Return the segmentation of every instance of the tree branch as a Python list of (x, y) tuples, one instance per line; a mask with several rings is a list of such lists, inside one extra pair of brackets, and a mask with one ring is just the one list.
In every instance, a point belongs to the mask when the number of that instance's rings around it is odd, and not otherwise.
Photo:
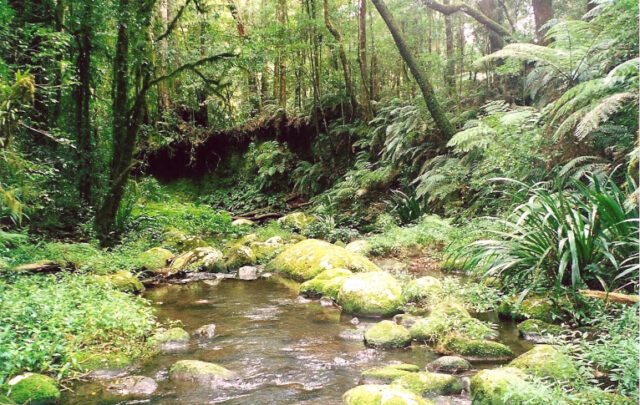
[(501, 24), (492, 19), (478, 9), (470, 5), (462, 3), (444, 4), (438, 2), (434, 0), (420, 0), (424, 5), (447, 16), (460, 11), (468, 15), (487, 28), (503, 37), (511, 37), (512, 33)]
[(224, 59), (234, 57), (238, 55), (228, 52), (223, 53), (211, 56), (189, 63), (183, 65), (171, 72), (165, 75), (157, 77), (149, 81), (147, 88), (148, 88), (160, 82), (174, 77), (183, 72), (187, 70), (196, 71), (196, 68), (205, 64), (216, 61), (220, 59)]
[[(171, 21), (168, 25), (166, 31), (162, 34), (156, 39), (156, 43), (164, 39), (169, 36), (174, 29), (177, 24), (177, 22), (180, 18), (184, 12), (186, 8), (191, 2), (193, 0), (186, 0), (185, 4), (181, 6), (176, 15)], [(197, 7), (199, 8), (198, 4)]]

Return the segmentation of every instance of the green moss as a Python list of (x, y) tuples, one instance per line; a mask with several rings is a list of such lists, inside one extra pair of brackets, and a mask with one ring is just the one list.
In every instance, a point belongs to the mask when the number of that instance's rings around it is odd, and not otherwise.
[(575, 400), (570, 403), (576, 405), (630, 405), (637, 404), (637, 401), (635, 401), (622, 395), (606, 392), (597, 388), (591, 388), (577, 394)]
[(192, 271), (224, 272), (227, 270), (224, 260), (224, 255), (220, 250), (210, 247), (200, 247), (193, 250), (194, 257), (193, 262), (187, 266), (187, 270)]
[(441, 315), (454, 316), (460, 318), (471, 318), (469, 313), (462, 304), (452, 301), (448, 300), (434, 306), (431, 311), (431, 314), (435, 316)]
[(178, 380), (196, 380), (214, 378), (226, 378), (233, 377), (235, 374), (231, 371), (219, 365), (212, 363), (195, 360), (180, 360), (173, 364), (169, 372), (171, 378)]
[(162, 332), (161, 332), (153, 336), (149, 339), (149, 344), (154, 346), (159, 345), (166, 343), (176, 343), (187, 342), (190, 337), (188, 333), (184, 329), (180, 328), (172, 328)]
[(371, 379), (381, 383), (389, 383), (398, 378), (410, 373), (415, 373), (421, 370), (417, 365), (407, 364), (402, 364), (394, 364), (386, 366), (369, 369), (364, 371), (361, 375), (367, 379)]
[(525, 298), (518, 307), (518, 297), (514, 296), (503, 301), (498, 308), (498, 313), (501, 317), (515, 320), (538, 319), (548, 323), (551, 323), (559, 319), (563, 319), (567, 317), (567, 313), (550, 299), (546, 297), (533, 297)]
[(267, 270), (281, 273), (298, 281), (305, 281), (313, 278), (325, 270), (339, 268), (350, 270), (355, 272), (366, 271), (380, 271), (377, 266), (364, 257), (337, 246), (328, 243), (320, 240), (308, 239), (291, 246), (287, 248), (267, 265)]
[(494, 338), (497, 334), (492, 324), (486, 323), (474, 318), (433, 313), (429, 317), (419, 319), (410, 327), (410, 332), (413, 339), (431, 343), (437, 343), (443, 340), (454, 330), (458, 335), (473, 339), (477, 339), (481, 340)]
[(417, 302), (425, 299), (434, 298), (442, 291), (442, 283), (436, 278), (430, 276), (426, 276), (417, 279), (411, 280), (404, 289), (405, 296), (409, 302)]
[(132, 364), (132, 359), (123, 353), (102, 353), (80, 352), (76, 352), (71, 355), (71, 361), (77, 363), (80, 368), (85, 371), (106, 370), (115, 370), (124, 368)]
[(371, 247), (368, 241), (364, 240), (358, 240), (348, 243), (345, 248), (350, 251), (354, 253), (366, 256), (368, 255), (371, 249)]
[(15, 403), (33, 405), (46, 405), (58, 403), (60, 398), (60, 392), (54, 379), (50, 377), (39, 374), (32, 374), (21, 380), (11, 387), (10, 397)]
[(0, 405), (15, 405), (15, 402), (5, 395), (4, 394), (0, 394)]
[(167, 262), (175, 255), (170, 251), (163, 248), (155, 247), (144, 252), (138, 256), (138, 261), (140, 266), (148, 270), (153, 270), (162, 268), (167, 267)]
[(467, 371), (471, 369), (471, 364), (466, 360), (462, 358), (455, 356), (442, 356), (428, 364), (427, 367), (428, 371), (437, 372), (451, 373), (453, 374)]
[(391, 386), (397, 386), (408, 390), (416, 394), (424, 397), (428, 396), (445, 395), (450, 395), (459, 394), (462, 390), (461, 385), (456, 378), (450, 375), (430, 372), (419, 372), (405, 375), (400, 377), (393, 382)]
[(343, 404), (348, 405), (433, 405), (434, 402), (423, 398), (411, 392), (401, 388), (388, 385), (360, 385), (346, 392), (342, 398)]
[(364, 335), (365, 343), (369, 346), (385, 348), (397, 348), (409, 346), (411, 342), (411, 336), (408, 330), (392, 321), (386, 320), (377, 323), (368, 329), (366, 331)]
[(314, 297), (329, 296), (336, 299), (339, 291), (347, 277), (351, 276), (353, 274), (351, 271), (344, 269), (331, 269), (324, 271), (314, 278), (301, 284), (300, 289), (300, 294), (310, 297)]
[(377, 271), (379, 272), (362, 273), (351, 276), (345, 281), (339, 291), (337, 300), (346, 312), (358, 315), (367, 316), (382, 316), (396, 314), (404, 303), (401, 288), (398, 282), (389, 273)]
[(251, 248), (243, 245), (236, 245), (228, 249), (225, 253), (226, 261), (225, 259), (225, 264), (228, 269), (237, 269), (243, 266), (250, 265), (254, 265), (258, 262), (255, 254)]
[(468, 359), (489, 360), (499, 360), (512, 358), (514, 354), (510, 348), (503, 344), (491, 341), (470, 339), (454, 335), (446, 339), (435, 348), (440, 351), (446, 354), (456, 354)]
[(295, 212), (280, 218), (278, 222), (287, 227), (302, 231), (306, 229), (312, 224), (318, 220), (314, 216), (301, 212)]
[(524, 404), (528, 400), (527, 393), (532, 390), (531, 384), (526, 381), (523, 374), (520, 370), (513, 368), (495, 368), (481, 371), (471, 378), (470, 385), (472, 405), (507, 405)]
[(140, 292), (144, 290), (144, 287), (137, 277), (130, 272), (125, 270), (122, 270), (115, 273), (107, 275), (101, 276), (95, 276), (96, 281), (110, 286), (120, 291), (132, 293)]
[(566, 381), (573, 381), (581, 378), (579, 373), (571, 359), (550, 345), (536, 345), (529, 351), (521, 355), (512, 361), (508, 366), (517, 368), (528, 374), (542, 378), (549, 377), (553, 380)]
[(553, 325), (537, 319), (529, 319), (518, 324), (517, 326), (520, 336), (527, 340), (530, 340), (536, 342), (540, 342), (549, 337), (562, 335), (566, 332), (561, 326)]

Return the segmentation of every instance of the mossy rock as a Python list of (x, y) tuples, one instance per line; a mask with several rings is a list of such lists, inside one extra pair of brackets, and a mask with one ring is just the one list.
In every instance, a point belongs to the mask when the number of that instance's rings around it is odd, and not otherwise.
[(462, 386), (456, 378), (451, 375), (429, 372), (419, 372), (405, 375), (393, 381), (392, 386), (397, 386), (408, 390), (418, 395), (425, 397), (430, 397), (440, 395), (453, 395), (460, 394), (462, 390)]
[(495, 338), (497, 333), (493, 325), (471, 317), (467, 311), (461, 305), (450, 302), (444, 302), (433, 308), (429, 316), (425, 318), (421, 318), (415, 321), (410, 330), (413, 339), (430, 343), (435, 344), (443, 340), (454, 330), (460, 336), (469, 338), (482, 340)]
[(237, 269), (243, 266), (251, 265), (255, 265), (257, 261), (256, 255), (250, 247), (242, 245), (238, 245), (230, 247), (226, 252), (224, 257), (226, 257), (225, 264), (228, 269)]
[(317, 218), (311, 215), (301, 212), (295, 212), (284, 216), (278, 219), (278, 222), (288, 227), (295, 229), (299, 231), (303, 231), (307, 229), (311, 225), (316, 222), (317, 222)]
[(99, 276), (95, 276), (95, 279), (98, 283), (110, 286), (115, 289), (121, 291), (131, 293), (137, 293), (143, 291), (144, 287), (138, 278), (128, 271), (124, 270), (121, 270), (111, 274)]
[(417, 321), (422, 318), (417, 316), (405, 313), (400, 313), (402, 314), (398, 314), (393, 317), (393, 321), (400, 325), (405, 327), (406, 328), (411, 328), (415, 323)]
[(60, 392), (54, 378), (39, 374), (30, 374), (21, 379), (15, 384), (10, 387), (10, 397), (12, 401), (18, 404), (37, 405), (47, 405), (59, 403), (60, 397)]
[(345, 246), (345, 249), (357, 254), (364, 256), (368, 256), (371, 250), (371, 246), (369, 242), (366, 240), (357, 240), (352, 242), (351, 242)]
[(421, 397), (407, 390), (389, 385), (360, 385), (348, 391), (343, 395), (342, 400), (344, 405), (434, 405), (433, 401)]
[(515, 353), (506, 345), (496, 342), (483, 340), (471, 339), (454, 335), (445, 339), (442, 343), (436, 346), (436, 351), (446, 354), (453, 354), (461, 356), (470, 361), (505, 361), (513, 358)]
[(569, 357), (562, 353), (551, 345), (535, 345), (532, 349), (513, 360), (508, 366), (517, 368), (530, 375), (541, 378), (548, 377), (555, 381), (574, 381), (581, 378), (580, 374)]
[(470, 389), (472, 405), (509, 405), (524, 404), (530, 399), (529, 394), (533, 387), (529, 382), (525, 380), (525, 376), (519, 369), (507, 367), (483, 370), (470, 379)]
[(432, 276), (426, 276), (412, 280), (408, 283), (405, 289), (405, 294), (408, 301), (415, 302), (427, 299), (433, 299), (441, 293), (442, 287), (441, 281)]
[(192, 251), (186, 251), (173, 258), (169, 266), (170, 271), (168, 272), (169, 274), (187, 270), (190, 265), (196, 261), (196, 254)]
[(238, 218), (231, 223), (231, 225), (241, 227), (250, 227), (255, 226), (255, 223), (252, 221), (248, 219), (244, 218)]
[(330, 269), (324, 271), (312, 279), (305, 282), (300, 285), (300, 294), (306, 297), (318, 298), (324, 296), (328, 296), (337, 299), (339, 291), (347, 277), (348, 277), (354, 274), (350, 271), (345, 269)]
[(113, 370), (121, 370), (131, 365), (133, 361), (130, 357), (122, 353), (95, 353), (83, 351), (74, 353), (70, 357), (73, 363), (74, 362), (84, 371)]
[(174, 254), (170, 251), (166, 249), (158, 247), (155, 247), (144, 252), (138, 256), (138, 261), (141, 267), (151, 271), (164, 268), (168, 266), (168, 261), (174, 257)]
[(454, 356), (443, 356), (429, 363), (426, 367), (428, 371), (434, 372), (438, 372), (450, 374), (455, 374), (468, 371), (472, 368), (471, 364), (466, 360), (460, 357)]
[(378, 267), (366, 258), (342, 248), (323, 241), (312, 239), (308, 239), (288, 247), (271, 261), (267, 266), (267, 270), (281, 273), (289, 277), (298, 281), (306, 281), (311, 279), (326, 270), (340, 268), (349, 270), (354, 272), (371, 271), (379, 271)]
[(285, 245), (281, 243), (254, 242), (253, 242), (248, 246), (250, 246), (255, 255), (258, 262), (264, 263), (274, 258), (276, 255), (280, 253), (285, 249)]
[(194, 271), (221, 272), (226, 272), (227, 269), (224, 258), (224, 254), (218, 249), (211, 247), (200, 247), (193, 250), (193, 254), (192, 263), (187, 266), (187, 270)]
[(576, 399), (570, 402), (575, 405), (633, 405), (638, 403), (638, 402), (624, 396), (618, 394), (607, 392), (597, 388), (591, 388), (576, 394)]
[(217, 364), (195, 360), (180, 360), (173, 364), (169, 372), (170, 379), (174, 381), (188, 382), (204, 384), (209, 384), (230, 379), (236, 377), (235, 373)]
[(523, 339), (536, 343), (541, 343), (551, 337), (561, 336), (565, 333), (565, 329), (557, 325), (553, 325), (537, 319), (529, 319), (518, 324), (517, 327), (519, 334)]
[(401, 363), (402, 364), (393, 364), (381, 367), (377, 367), (366, 370), (362, 373), (362, 376), (365, 381), (370, 384), (383, 384), (390, 383), (394, 380), (407, 374), (420, 372), (420, 369), (417, 365)]
[(460, 318), (471, 318), (471, 316), (464, 306), (460, 303), (448, 300), (440, 303), (431, 308), (431, 315), (436, 316), (441, 315), (454, 316)]
[(367, 329), (364, 335), (365, 343), (367, 346), (383, 348), (399, 348), (409, 346), (411, 342), (411, 336), (408, 330), (404, 327), (388, 320), (384, 320)]
[(206, 247), (207, 243), (199, 237), (195, 236), (187, 235), (178, 230), (174, 229), (167, 231), (164, 235), (164, 243), (169, 246), (174, 248), (181, 252), (192, 250), (198, 247)]
[(148, 344), (153, 347), (164, 351), (168, 351), (186, 346), (189, 342), (190, 336), (183, 328), (175, 327), (156, 334), (149, 339)]
[(379, 272), (359, 273), (347, 278), (340, 289), (337, 300), (342, 307), (344, 311), (353, 314), (365, 316), (386, 316), (396, 314), (404, 303), (404, 300), (400, 286), (396, 279), (386, 272), (378, 271)]
[(523, 299), (519, 306), (517, 304), (519, 297), (515, 296), (507, 299), (502, 302), (497, 309), (500, 317), (520, 321), (528, 319), (537, 319), (551, 324), (559, 319), (566, 319), (568, 315), (567, 312), (554, 303), (549, 297), (530, 297)]

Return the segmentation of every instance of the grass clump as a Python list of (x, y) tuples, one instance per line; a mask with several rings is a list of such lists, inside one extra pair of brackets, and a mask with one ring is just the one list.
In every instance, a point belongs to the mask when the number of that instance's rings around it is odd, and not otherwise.
[(429, 245), (436, 245), (435, 248), (440, 248), (449, 243), (451, 235), (454, 229), (448, 220), (443, 219), (435, 215), (424, 216), (416, 225), (406, 227), (390, 226), (382, 233), (377, 235), (372, 236), (369, 240), (371, 244), (371, 254), (376, 255), (400, 254), (406, 251), (425, 247)]
[(80, 352), (122, 353), (132, 358), (145, 355), (147, 351), (144, 345), (145, 338), (154, 327), (155, 321), (151, 308), (146, 301), (92, 281), (89, 276), (61, 274), (57, 276), (45, 275), (11, 278), (7, 276), (0, 278), (0, 353), (2, 357), (0, 364), (0, 384), (13, 375), (25, 370), (62, 375), (67, 375), (81, 368), (73, 359), (73, 353)]

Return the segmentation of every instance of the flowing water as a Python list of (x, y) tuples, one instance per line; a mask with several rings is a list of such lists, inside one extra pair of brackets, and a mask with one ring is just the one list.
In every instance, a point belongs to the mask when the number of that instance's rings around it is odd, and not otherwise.
[[(218, 404), (340, 404), (342, 394), (359, 383), (361, 372), (365, 369), (395, 361), (407, 362), (423, 367), (438, 356), (426, 346), (414, 344), (411, 348), (386, 351), (365, 348), (362, 341), (345, 340), (339, 335), (349, 329), (365, 328), (371, 320), (362, 320), (356, 327), (350, 322), (353, 316), (343, 315), (336, 308), (324, 308), (316, 301), (304, 303), (297, 301), (296, 291), (277, 281), (261, 279), (254, 281), (225, 280), (219, 283), (204, 281), (187, 284), (159, 286), (148, 290), (145, 295), (153, 304), (160, 320), (181, 320), (189, 333), (205, 324), (216, 323), (216, 338), (206, 343), (192, 339), (188, 348), (177, 352), (161, 354), (132, 373), (154, 378), (160, 385), (151, 398), (146, 400), (124, 400), (107, 396), (98, 382), (79, 384), (63, 398), (63, 404)], [(168, 371), (173, 363), (183, 359), (193, 359), (216, 363), (240, 374), (240, 381), (225, 387), (213, 388), (169, 381)], [(509, 345), (519, 354), (531, 346), (517, 338), (514, 324), (502, 322), (500, 326), (500, 340)], [(477, 369), (496, 365), (474, 364)], [(484, 319), (497, 322), (489, 313)]]

